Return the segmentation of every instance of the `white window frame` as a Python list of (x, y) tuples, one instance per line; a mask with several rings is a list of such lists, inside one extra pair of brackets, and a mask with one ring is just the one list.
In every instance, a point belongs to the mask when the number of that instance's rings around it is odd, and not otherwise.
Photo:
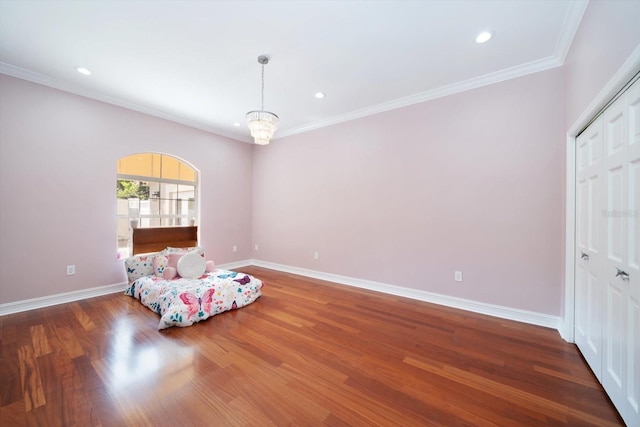
[[(196, 179), (193, 181), (189, 181), (146, 176), (142, 176), (125, 174), (117, 174), (116, 178), (116, 182), (120, 180), (135, 181), (149, 183), (154, 183), (174, 185), (183, 185), (193, 187), (193, 209), (186, 213), (182, 214), (162, 214), (156, 215), (146, 214), (142, 215), (139, 213), (134, 218), (129, 214), (119, 214), (116, 210), (116, 220), (118, 223), (120, 219), (125, 219), (130, 221), (134, 219), (138, 220), (137, 226), (144, 228), (153, 228), (141, 226), (142, 219), (159, 219), (161, 224), (163, 219), (182, 219), (184, 224), (179, 226), (195, 225), (199, 223), (199, 196), (200, 196), (198, 183), (199, 179), (199, 173), (193, 166), (181, 159), (173, 156), (162, 154), (175, 159), (188, 166), (194, 170)], [(131, 226), (129, 226), (128, 247), (128, 256), (131, 256), (132, 251)], [(123, 254), (118, 244), (117, 250), (119, 259)], [(118, 200), (116, 195), (116, 201)]]

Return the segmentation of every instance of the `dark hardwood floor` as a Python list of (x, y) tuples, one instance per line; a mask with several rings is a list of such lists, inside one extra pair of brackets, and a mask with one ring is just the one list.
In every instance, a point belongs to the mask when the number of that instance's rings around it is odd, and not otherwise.
[(132, 298), (117, 294), (0, 317), (0, 424), (4, 426), (185, 426), (266, 425), (399, 426), (431, 425), (454, 426), (617, 426), (623, 423), (574, 346), (563, 341), (556, 331), (255, 267), (240, 269), (264, 280), (263, 297), (248, 307), (219, 315), (190, 327), (157, 331), (159, 317)]

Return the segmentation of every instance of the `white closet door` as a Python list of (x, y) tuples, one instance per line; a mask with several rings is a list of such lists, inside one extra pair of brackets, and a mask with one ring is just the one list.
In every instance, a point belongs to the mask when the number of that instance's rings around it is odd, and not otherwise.
[(628, 425), (640, 425), (640, 81), (637, 81), (632, 87), (627, 96), (627, 106), (629, 137), (628, 154), (628, 201), (629, 216), (628, 220), (628, 266), (629, 270), (627, 319), (629, 326), (626, 339), (628, 343), (627, 374), (628, 382), (625, 397), (627, 403)]
[(640, 354), (638, 334), (640, 317), (638, 290), (639, 277), (638, 250), (637, 209), (640, 186), (640, 155), (638, 138), (638, 90), (640, 84), (636, 84), (603, 113), (604, 156), (604, 199), (605, 207), (602, 213), (605, 220), (603, 231), (605, 254), (601, 273), (605, 292), (603, 347), (602, 385), (628, 425), (640, 425), (638, 414), (638, 358)]
[(603, 140), (602, 125), (603, 121), (601, 117), (589, 126), (578, 138), (576, 142), (577, 155), (576, 222), (576, 240), (575, 331), (575, 341), (597, 377), (601, 379), (602, 355), (602, 332), (604, 292), (600, 282), (602, 256), (600, 232), (602, 227), (602, 201)]
[(625, 286), (627, 328), (625, 340), (627, 344), (626, 373), (627, 380), (624, 390), (625, 405), (623, 417), (629, 425), (635, 425), (640, 426), (640, 79), (632, 87), (627, 93), (626, 108), (628, 127), (628, 139), (626, 163), (628, 172), (627, 197), (627, 207), (628, 211), (626, 216), (628, 237), (626, 271), (628, 275)]
[(638, 80), (611, 105), (576, 140), (576, 219), (575, 342), (627, 425), (640, 426), (640, 80)]

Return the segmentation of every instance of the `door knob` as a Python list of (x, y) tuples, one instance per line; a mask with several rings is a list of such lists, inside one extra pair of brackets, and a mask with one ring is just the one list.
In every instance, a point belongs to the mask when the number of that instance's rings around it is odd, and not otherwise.
[(581, 252), (581, 259), (588, 261), (589, 259), (589, 255), (583, 252)]
[(621, 277), (623, 281), (629, 281), (630, 277), (629, 274), (619, 268), (616, 267), (617, 273), (615, 277), (621, 276), (619, 277)]

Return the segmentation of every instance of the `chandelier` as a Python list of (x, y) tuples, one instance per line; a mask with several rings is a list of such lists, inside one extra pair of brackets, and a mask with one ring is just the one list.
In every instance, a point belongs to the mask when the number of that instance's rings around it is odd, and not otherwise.
[(273, 138), (273, 134), (277, 129), (279, 119), (277, 115), (273, 113), (264, 110), (264, 66), (269, 63), (269, 58), (263, 54), (258, 57), (258, 61), (262, 66), (262, 88), (261, 109), (248, 112), (246, 115), (246, 119), (252, 136), (256, 144), (261, 145), (265, 145), (269, 144), (269, 140)]

